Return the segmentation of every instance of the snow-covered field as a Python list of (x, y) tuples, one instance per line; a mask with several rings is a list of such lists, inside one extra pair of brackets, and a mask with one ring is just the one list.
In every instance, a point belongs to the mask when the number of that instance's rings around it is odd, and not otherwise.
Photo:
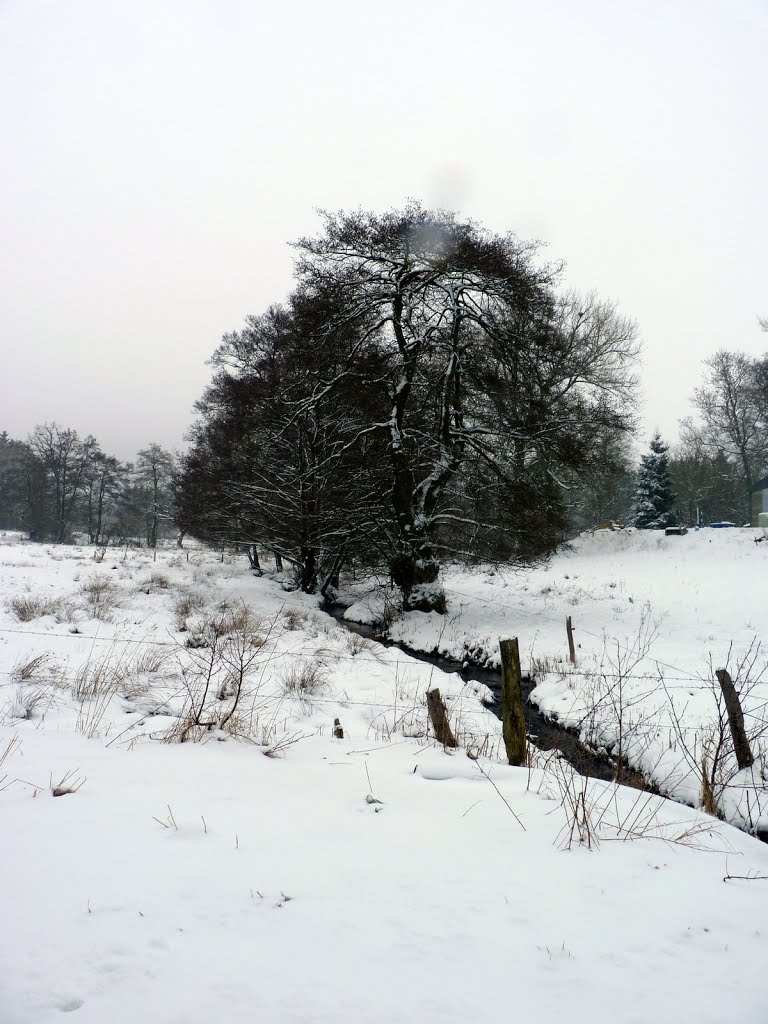
[[(502, 568), (447, 572), (448, 615), (411, 613), (393, 622), (389, 635), (414, 650), (437, 651), (454, 660), (499, 666), (498, 637), (518, 636), (523, 668), (539, 682), (531, 697), (547, 714), (576, 730), (592, 745), (619, 753), (666, 792), (693, 805), (700, 803), (704, 758), (718, 812), (747, 830), (768, 830), (768, 736), (768, 615), (767, 611), (768, 539), (762, 529), (703, 530), (680, 537), (665, 537), (660, 531), (600, 531), (580, 538), (541, 568), (518, 573)], [(730, 753), (730, 736), (720, 688), (713, 672), (726, 667), (741, 693), (745, 722), (756, 762), (740, 773)], [(380, 614), (382, 593), (377, 591), (360, 599), (346, 613), (351, 620), (372, 621)], [(569, 664), (565, 617), (573, 618), (577, 665)]]
[[(634, 790), (576, 778), (558, 757), (511, 769), (499, 759), (500, 723), (479, 703), (484, 692), (394, 649), (382, 650), (347, 633), (319, 610), (316, 601), (249, 574), (244, 559), (220, 562), (216, 554), (109, 550), (100, 564), (89, 550), (0, 542), (0, 868), (4, 880), (2, 937), (0, 938), (0, 1021), (2, 1024), (46, 1024), (73, 1012), (77, 1021), (158, 1023), (694, 1020), (714, 1024), (768, 1020), (768, 992), (763, 977), (768, 846), (690, 808)], [(554, 624), (567, 605), (579, 630), (580, 658), (598, 658), (603, 648), (585, 630), (632, 636), (640, 607), (656, 592), (655, 575), (665, 596), (657, 614), (672, 606), (692, 616), (692, 592), (704, 583), (688, 584), (674, 603), (673, 581), (688, 580), (704, 558), (671, 550), (677, 569), (664, 575), (668, 552), (619, 553), (596, 538), (572, 554), (522, 578), (488, 573), (448, 579), (452, 605), (439, 644), (464, 644), (457, 616), (463, 610), (470, 644), (491, 649), (500, 633), (519, 634), (526, 657), (562, 655), (564, 628)], [(461, 749), (446, 752), (429, 738), (425, 692), (437, 685), (445, 698)], [(765, 552), (729, 538), (738, 616), (745, 619), (750, 576)], [(707, 644), (693, 652), (680, 638), (681, 626), (652, 655), (699, 668)], [(716, 634), (717, 610), (703, 590), (698, 601), (707, 619), (686, 627), (687, 637)], [(736, 636), (734, 606), (723, 635), (747, 644), (751, 628), (745, 620)], [(427, 644), (433, 625), (413, 620), (402, 627)], [(629, 559), (645, 570), (630, 581)], [(717, 606), (729, 607), (721, 578)]]

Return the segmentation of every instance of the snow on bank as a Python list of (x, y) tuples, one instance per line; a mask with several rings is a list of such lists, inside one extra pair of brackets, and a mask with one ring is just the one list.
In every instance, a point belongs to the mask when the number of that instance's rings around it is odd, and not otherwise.
[[(319, 614), (314, 601), (195, 551), (191, 562), (163, 553), (154, 564), (138, 551), (95, 566), (85, 551), (16, 545), (0, 548), (0, 754), (10, 751), (0, 771), (5, 923), (0, 940), (0, 1020), (5, 1024), (49, 1024), (68, 1012), (82, 1022), (309, 1022), (509, 1020), (511, 1009), (522, 1019), (588, 1021), (607, 1012), (613, 1021), (683, 1020), (761, 1022), (765, 1020), (763, 881), (721, 881), (724, 875), (768, 874), (768, 848), (729, 827), (648, 795), (571, 778), (563, 766), (525, 770), (436, 748), (424, 734), (423, 694), (433, 684), (448, 696), (454, 720), (464, 714), (465, 740), (490, 749), (498, 740), (498, 724), (459, 680), (392, 650), (378, 652)], [(163, 743), (185, 712), (185, 686), (197, 649), (179, 647), (186, 637), (202, 635), (205, 612), (238, 611), (242, 599), (266, 625), (237, 730), (212, 730), (205, 742)], [(72, 683), (103, 649), (126, 671), (107, 693), (101, 718)], [(562, 793), (584, 784), (600, 846), (569, 845)], [(22, 623), (6, 603), (45, 596), (58, 609)], [(94, 575), (114, 582), (110, 606), (91, 619)], [(137, 663), (135, 651), (167, 650), (169, 661)], [(25, 681), (19, 672), (37, 653), (50, 655)], [(308, 685), (307, 664), (323, 668), (316, 687)], [(71, 792), (56, 798), (50, 790), (68, 776)], [(661, 841), (691, 830), (691, 846)], [(645, 837), (621, 842), (620, 823)], [(342, 719), (344, 739), (331, 735), (335, 717)], [(186, 634), (176, 630), (186, 612)]]
[[(768, 691), (765, 674), (768, 622), (762, 610), (768, 559), (768, 543), (756, 543), (764, 531), (741, 529), (696, 531), (682, 537), (667, 537), (656, 531), (599, 532), (582, 537), (543, 566), (521, 573), (499, 568), (446, 571), (447, 615), (409, 613), (391, 624), (388, 635), (416, 651), (437, 651), (454, 661), (499, 666), (498, 638), (518, 636), (524, 668), (539, 682), (531, 697), (548, 715), (579, 731), (586, 742), (621, 754), (667, 793), (694, 805), (702, 798), (702, 759), (708, 756), (717, 811), (746, 830), (768, 830), (766, 742)], [(757, 765), (739, 774), (728, 756), (713, 766), (718, 744), (722, 703), (712, 669), (727, 666), (742, 691), (742, 701)], [(345, 613), (351, 619), (371, 620), (384, 599), (380, 593), (365, 596)], [(572, 616), (577, 646), (577, 668), (569, 666), (565, 617)]]

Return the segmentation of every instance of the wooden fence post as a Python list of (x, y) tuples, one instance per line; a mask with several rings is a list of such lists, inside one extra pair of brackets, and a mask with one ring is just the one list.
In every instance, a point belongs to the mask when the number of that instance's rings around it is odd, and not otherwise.
[(502, 666), (502, 715), (503, 737), (509, 765), (522, 765), (526, 763), (527, 755), (526, 729), (521, 686), (521, 672), (518, 639), (500, 640), (500, 647)]
[(439, 689), (433, 689), (427, 692), (427, 703), (428, 711), (437, 740), (446, 747), (457, 748), (458, 744), (452, 733), (448, 719), (446, 709), (440, 693)]
[(725, 702), (737, 763), (740, 770), (752, 766), (754, 759), (746, 734), (743, 715), (737, 692), (729, 674), (726, 669), (718, 669), (715, 673), (721, 688)]
[(566, 619), (566, 625), (569, 649), (569, 657), (570, 661), (574, 666), (576, 663), (576, 658), (573, 634), (572, 620), (570, 614)]

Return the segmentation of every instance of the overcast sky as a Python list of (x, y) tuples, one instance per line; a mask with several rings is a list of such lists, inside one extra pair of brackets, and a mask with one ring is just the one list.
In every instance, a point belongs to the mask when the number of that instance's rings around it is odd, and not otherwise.
[(257, 2), (253, 0), (0, 0), (0, 429), (22, 438), (38, 422), (52, 420), (98, 437), (105, 449), (127, 458), (150, 441), (179, 446), (211, 370), (205, 364), (222, 336), (291, 288), (292, 256), (288, 242), (319, 227), (315, 208), (390, 208), (411, 197), (459, 210), (493, 229), (547, 242), (546, 256), (567, 261), (567, 284), (611, 298), (639, 322), (644, 345), (644, 423), (673, 439), (705, 358), (721, 346), (757, 354), (768, 349), (755, 317), (768, 314), (768, 3), (764, 0), (439, 0)]

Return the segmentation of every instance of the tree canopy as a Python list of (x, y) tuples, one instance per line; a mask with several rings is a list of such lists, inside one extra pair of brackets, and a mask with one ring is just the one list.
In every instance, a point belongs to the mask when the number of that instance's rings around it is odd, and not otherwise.
[(568, 483), (603, 459), (607, 440), (632, 430), (633, 363), (637, 355), (636, 326), (598, 297), (556, 292), (559, 269), (537, 262), (537, 246), (491, 232), (454, 215), (413, 205), (381, 215), (361, 212), (324, 215), (321, 234), (297, 242), (296, 288), (287, 305), (247, 319), (245, 330), (226, 336), (213, 358), (214, 378), (198, 405), (200, 416), (183, 472), (180, 503), (190, 529), (202, 536), (247, 534), (248, 539), (278, 548), (297, 565), (302, 587), (313, 589), (321, 566), (345, 556), (387, 565), (408, 609), (444, 610), (444, 596), (438, 581), (441, 557), (497, 557), (521, 563), (548, 554), (563, 537), (568, 523)]

